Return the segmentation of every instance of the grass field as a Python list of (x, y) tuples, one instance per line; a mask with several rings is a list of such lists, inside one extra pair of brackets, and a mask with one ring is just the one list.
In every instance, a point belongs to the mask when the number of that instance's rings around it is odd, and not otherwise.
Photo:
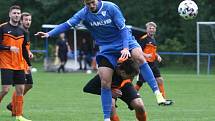
[[(34, 80), (34, 87), (29, 94), (26, 95), (25, 99), (24, 116), (35, 121), (102, 121), (102, 114), (100, 102), (100, 97), (88, 94), (83, 94), (82, 89), (85, 84), (94, 74), (87, 75), (83, 73), (69, 73), (63, 74), (51, 73), (47, 73), (39, 71), (39, 72), (33, 74)], [(204, 75), (199, 76), (188, 74), (187, 75), (183, 74), (176, 75), (174, 74), (162, 74), (165, 79), (165, 85), (168, 97), (176, 102), (173, 106), (165, 107), (161, 107), (156, 104), (155, 97), (147, 85), (144, 86), (140, 92), (144, 101), (148, 116), (148, 121), (215, 121), (215, 76), (210, 74), (210, 76)], [(122, 102), (118, 100), (118, 111), (121, 121), (135, 121), (134, 112), (128, 110), (127, 106)], [(0, 106), (0, 121), (14, 121), (14, 118), (12, 118), (10, 112), (6, 110), (6, 103), (9, 102), (12, 90), (6, 97), (5, 97)]]

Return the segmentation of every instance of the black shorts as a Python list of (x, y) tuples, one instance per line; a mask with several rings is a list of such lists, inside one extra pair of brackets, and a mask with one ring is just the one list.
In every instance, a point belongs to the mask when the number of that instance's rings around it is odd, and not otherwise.
[(59, 53), (58, 56), (61, 62), (66, 62), (68, 58), (66, 53)]
[(84, 92), (92, 94), (100, 95), (101, 93), (101, 80), (98, 74), (96, 75), (92, 78), (92, 79), (88, 81), (88, 83), (84, 86), (83, 91)]
[(131, 110), (133, 110), (132, 106), (130, 105), (132, 101), (133, 100), (137, 98), (140, 98), (140, 94), (137, 92), (132, 83), (128, 83), (126, 84), (121, 88), (122, 96), (120, 97), (119, 98), (129, 106), (127, 107)]
[[(141, 98), (140, 97), (139, 93), (136, 90), (132, 84), (133, 83), (128, 83), (126, 84), (121, 88), (122, 94), (121, 98), (120, 96), (119, 98), (129, 106), (127, 107), (131, 110), (133, 110), (133, 109), (130, 104), (131, 104), (131, 101), (137, 98)], [(99, 77), (99, 75), (97, 75), (87, 83), (83, 89), (84, 92), (93, 94), (100, 95), (101, 93), (101, 81)]]
[(13, 84), (15, 85), (20, 84), (24, 84), (26, 83), (25, 79), (25, 75), (24, 70), (17, 70), (5, 69), (1, 69), (1, 84), (4, 85), (13, 85)]
[(33, 84), (32, 74), (30, 72), (29, 74), (25, 74), (26, 78), (26, 83), (24, 84)]
[[(148, 64), (150, 67), (152, 71), (155, 78), (160, 77), (161, 77), (160, 71), (156, 62), (148, 62)], [(145, 82), (145, 81), (141, 74), (139, 74), (139, 80)]]
[(112, 64), (111, 65), (111, 61), (110, 63), (109, 61), (106, 57), (102, 56), (101, 56), (98, 63), (98, 67), (106, 67), (110, 68), (114, 70), (114, 68)]

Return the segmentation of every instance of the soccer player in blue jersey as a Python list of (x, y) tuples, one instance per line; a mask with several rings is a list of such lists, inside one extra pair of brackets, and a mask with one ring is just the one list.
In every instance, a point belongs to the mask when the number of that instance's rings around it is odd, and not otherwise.
[(125, 19), (122, 14), (118, 6), (111, 2), (104, 1), (98, 0), (83, 0), (85, 6), (74, 15), (67, 21), (59, 25), (55, 28), (47, 33), (43, 32), (38, 32), (34, 35), (44, 38), (47, 38), (61, 33), (71, 28), (76, 26), (77, 24), (82, 23), (90, 32), (96, 43), (99, 47), (100, 52), (96, 58), (98, 65), (98, 72), (101, 79), (101, 99), (104, 116), (104, 121), (110, 121), (111, 103), (112, 105), (111, 95), (112, 97), (111, 90), (111, 84), (112, 80), (113, 70), (107, 66), (107, 61), (111, 63), (115, 67), (117, 63), (118, 58), (120, 57), (125, 59), (131, 56), (136, 60), (140, 66), (140, 72), (144, 78), (149, 84), (153, 89), (153, 91), (156, 95), (158, 104), (161, 104), (166, 102), (159, 90), (155, 79), (152, 72), (145, 59), (142, 50), (140, 46), (131, 34), (130, 30), (126, 27), (125, 23)]

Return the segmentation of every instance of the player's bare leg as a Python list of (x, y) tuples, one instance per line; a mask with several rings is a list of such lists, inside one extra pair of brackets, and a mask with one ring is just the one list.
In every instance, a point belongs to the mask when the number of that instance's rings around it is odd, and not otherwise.
[(137, 98), (133, 100), (132, 99), (131, 105), (134, 109), (135, 111), (136, 117), (138, 121), (146, 121), (147, 120), (146, 113), (146, 112), (144, 108), (144, 104), (141, 98)]
[(167, 101), (163, 98), (163, 97), (159, 90), (156, 80), (154, 77), (154, 76), (150, 68), (145, 59), (141, 48), (139, 47), (137, 48), (135, 48), (133, 49), (131, 55), (132, 53), (132, 56), (135, 60), (140, 66), (140, 72), (145, 81), (147, 82), (154, 93), (156, 97), (158, 105), (163, 104)]
[(31, 84), (25, 84), (24, 93), (24, 95), (30, 90), (32, 89), (33, 85)]
[(0, 104), (1, 102), (4, 97), (9, 91), (11, 85), (2, 85), (2, 91), (0, 93)]
[(111, 111), (112, 99), (111, 84), (112, 80), (113, 70), (111, 68), (105, 67), (100, 67), (99, 66), (98, 71), (101, 81), (101, 99), (103, 111), (104, 117), (104, 121), (110, 121), (110, 115)]

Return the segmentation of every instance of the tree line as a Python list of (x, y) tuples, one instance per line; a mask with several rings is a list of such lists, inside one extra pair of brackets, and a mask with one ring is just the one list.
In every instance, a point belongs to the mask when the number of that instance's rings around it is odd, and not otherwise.
[[(195, 19), (191, 20), (185, 20), (180, 17), (177, 12), (177, 8), (181, 0), (120, 0), (110, 0), (118, 5), (124, 14), (126, 19), (126, 23), (138, 27), (145, 28), (145, 23), (149, 21), (153, 21), (157, 23), (158, 26), (157, 39), (159, 46), (159, 51), (171, 51), (196, 52), (196, 21), (214, 21), (215, 19), (214, 13), (215, 9), (215, 0), (195, 0), (199, 8), (199, 14)], [(41, 30), (41, 24), (58, 24), (65, 21), (71, 17), (75, 12), (84, 6), (81, 0), (0, 0), (0, 24), (8, 20), (8, 11), (10, 6), (14, 4), (18, 4), (22, 7), (24, 11), (32, 13), (33, 17), (33, 21), (31, 29), (31, 32), (34, 33)]]

